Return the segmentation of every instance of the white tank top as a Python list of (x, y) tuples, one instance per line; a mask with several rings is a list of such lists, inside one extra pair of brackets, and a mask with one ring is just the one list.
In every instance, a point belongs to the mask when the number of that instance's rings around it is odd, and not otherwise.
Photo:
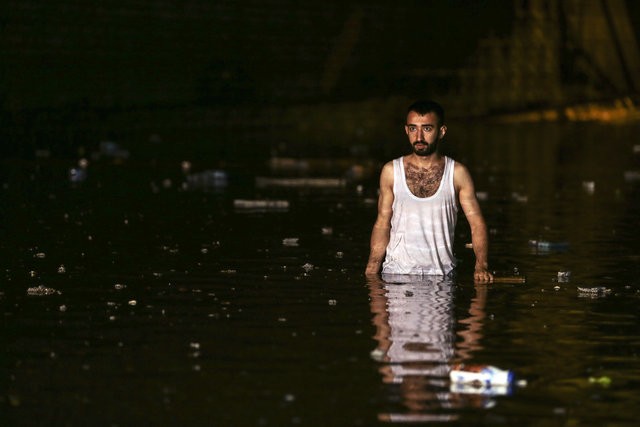
[(444, 172), (439, 187), (434, 195), (424, 198), (417, 197), (409, 190), (406, 181), (403, 158), (393, 159), (394, 177), (393, 191), (394, 195), (390, 237), (383, 266), (382, 273), (426, 275), (448, 275), (453, 272), (457, 262), (453, 252), (453, 242), (458, 213), (458, 209), (453, 181), (455, 160), (445, 156)]

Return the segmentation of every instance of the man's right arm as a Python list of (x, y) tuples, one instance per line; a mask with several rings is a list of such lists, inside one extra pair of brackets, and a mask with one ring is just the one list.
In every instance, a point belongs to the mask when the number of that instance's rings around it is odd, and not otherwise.
[(385, 256), (386, 250), (390, 237), (392, 210), (393, 201), (394, 197), (393, 192), (393, 166), (392, 162), (388, 162), (383, 168), (380, 177), (380, 192), (378, 202), (378, 214), (372, 230), (370, 242), (370, 253), (365, 272), (366, 275), (374, 275), (379, 273)]

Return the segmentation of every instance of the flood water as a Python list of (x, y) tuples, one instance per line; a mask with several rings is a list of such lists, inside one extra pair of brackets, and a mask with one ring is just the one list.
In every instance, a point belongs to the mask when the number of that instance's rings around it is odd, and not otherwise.
[[(449, 124), (449, 153), (471, 170), (491, 234), (490, 266), (501, 275), (525, 275), (526, 283), (473, 284), (468, 226), (461, 218), (456, 235), (456, 254), (460, 261), (458, 276), (452, 280), (391, 278), (367, 282), (363, 274), (376, 207), (377, 178), (368, 176), (336, 186), (334, 181), (256, 181), (256, 177), (341, 178), (332, 166), (307, 172), (271, 169), (238, 160), (225, 168), (227, 185), (209, 175), (188, 181), (180, 162), (193, 161), (192, 175), (213, 168), (214, 159), (90, 159), (86, 178), (71, 183), (69, 172), (78, 159), (7, 160), (2, 164), (0, 261), (1, 265), (2, 350), (0, 408), (3, 425), (267, 425), (370, 425), (397, 423), (510, 426), (632, 426), (640, 417), (640, 246), (638, 239), (640, 204), (640, 142), (637, 125), (554, 124), (518, 125)], [(460, 361), (512, 370), (520, 382), (508, 390), (461, 388), (449, 383), (449, 366)]]

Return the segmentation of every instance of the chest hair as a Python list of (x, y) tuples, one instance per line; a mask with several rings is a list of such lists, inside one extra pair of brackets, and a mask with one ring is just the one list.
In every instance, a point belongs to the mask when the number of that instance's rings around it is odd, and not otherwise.
[(405, 174), (408, 187), (413, 194), (418, 197), (423, 198), (429, 197), (434, 195), (438, 189), (444, 172), (444, 161), (430, 167), (420, 167), (410, 163), (405, 165)]

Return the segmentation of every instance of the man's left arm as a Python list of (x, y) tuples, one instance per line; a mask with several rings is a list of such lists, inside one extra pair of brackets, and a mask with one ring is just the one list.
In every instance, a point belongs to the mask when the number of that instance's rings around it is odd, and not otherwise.
[(470, 174), (464, 165), (456, 162), (454, 177), (454, 184), (458, 194), (460, 205), (470, 226), (471, 232), (472, 244), (476, 259), (474, 273), (474, 277), (475, 281), (484, 283), (493, 281), (493, 275), (489, 272), (488, 261), (488, 245), (489, 247), (487, 228), (480, 206), (475, 193), (475, 187)]

